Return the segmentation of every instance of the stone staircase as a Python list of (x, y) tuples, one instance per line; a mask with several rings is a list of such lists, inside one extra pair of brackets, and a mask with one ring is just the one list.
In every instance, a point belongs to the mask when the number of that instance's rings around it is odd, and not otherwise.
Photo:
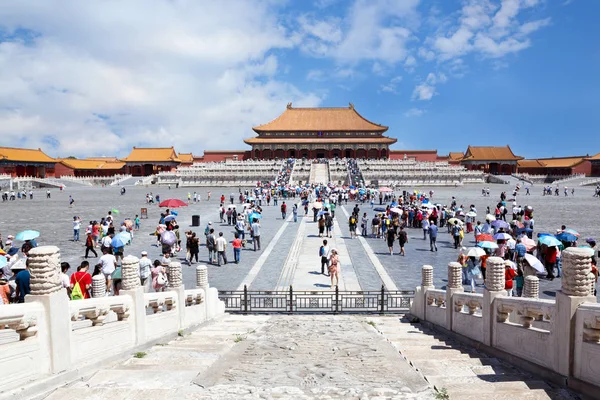
[(556, 387), (536, 377), (519, 370), (517, 367), (478, 351), (474, 348), (435, 332), (418, 323), (410, 323), (405, 316), (400, 324), (397, 317), (369, 318), (376, 328), (397, 350), (439, 393), (445, 393), (451, 400), (471, 400), (492, 399), (496, 400), (533, 399), (579, 399), (579, 397), (566, 389)]
[(427, 399), (479, 400), (484, 399), (579, 399), (566, 390), (554, 387), (540, 379), (522, 372), (511, 365), (410, 322), (401, 316), (311, 315), (225, 315), (191, 333), (181, 333), (177, 339), (160, 342), (153, 347), (126, 360), (107, 365), (99, 371), (90, 371), (80, 379), (36, 398), (50, 400), (108, 399), (112, 400), (204, 399)]
[(329, 168), (328, 164), (324, 163), (313, 163), (311, 166), (309, 181), (310, 184), (325, 184), (329, 183)]

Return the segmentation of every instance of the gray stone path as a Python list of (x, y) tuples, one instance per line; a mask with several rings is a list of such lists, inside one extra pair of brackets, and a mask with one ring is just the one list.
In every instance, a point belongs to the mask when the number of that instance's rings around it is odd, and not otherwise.
[[(125, 196), (119, 195), (120, 187), (70, 187), (63, 191), (52, 190), (52, 199), (45, 199), (45, 191), (35, 191), (33, 200), (18, 200), (0, 204), (0, 231), (4, 238), (25, 229), (35, 229), (41, 232), (39, 245), (57, 245), (61, 250), (62, 259), (70, 263), (72, 273), (83, 259), (84, 248), (83, 241), (76, 243), (72, 241), (72, 219), (75, 214), (85, 222), (105, 216), (108, 210), (119, 209), (117, 220), (135, 217), (143, 206), (148, 209), (149, 218), (142, 221), (141, 230), (136, 234), (132, 245), (126, 247), (125, 253), (138, 256), (142, 250), (148, 251), (153, 259), (160, 257), (160, 250), (151, 234), (156, 226), (161, 209), (154, 205), (147, 205), (144, 200), (146, 192), (160, 193), (161, 199), (172, 198), (186, 199), (188, 192), (193, 193), (194, 189), (201, 194), (202, 201), (178, 209), (181, 231), (192, 229), (202, 240), (205, 224), (211, 220), (217, 232), (222, 231), (229, 241), (233, 238), (234, 227), (218, 223), (219, 196), (223, 193), (229, 203), (229, 193), (238, 193), (239, 188), (201, 188), (169, 189), (162, 187), (137, 187), (129, 187)], [(366, 290), (378, 290), (383, 283), (403, 289), (411, 289), (420, 284), (420, 270), (422, 265), (429, 264), (434, 266), (434, 284), (442, 289), (446, 283), (446, 265), (457, 258), (458, 252), (451, 244), (449, 235), (442, 229), (438, 241), (438, 252), (430, 252), (428, 240), (422, 240), (422, 230), (408, 228), (409, 242), (406, 247), (406, 256), (390, 256), (385, 241), (368, 237), (363, 240), (350, 239), (344, 207), (348, 212), (355, 203), (342, 207), (338, 207), (334, 235), (342, 257), (342, 273), (345, 287)], [(240, 265), (230, 264), (220, 267), (209, 265), (209, 281), (214, 288), (235, 290), (240, 287), (262, 256), (264, 262), (251, 281), (250, 289), (274, 290), (277, 286), (297, 236), (303, 213), (301, 209), (298, 223), (289, 222), (284, 228), (278, 206), (263, 206), (262, 233), (263, 250), (259, 252), (252, 251), (252, 241), (242, 252)], [(593, 188), (576, 188), (575, 197), (541, 196), (541, 186), (534, 186), (531, 196), (519, 196), (518, 203), (535, 207), (536, 232), (552, 232), (563, 223), (578, 230), (582, 238), (593, 237), (599, 239), (600, 213), (594, 212), (600, 200), (592, 197)], [(465, 208), (474, 203), (483, 217), (487, 205), (493, 208), (501, 190), (512, 191), (510, 185), (490, 185), (492, 197), (481, 197), (481, 186), (468, 186), (457, 188), (435, 188), (434, 202), (448, 205), (453, 194)], [(541, 298), (552, 298), (560, 285), (560, 278), (550, 282), (541, 276)], [(195, 269), (184, 266), (183, 274), (185, 287), (195, 287)], [(316, 288), (330, 283), (325, 277), (310, 274), (306, 287)], [(309, 216), (306, 226), (306, 236), (315, 235), (317, 230)], [(359, 204), (361, 213), (367, 211), (369, 220), (374, 215), (368, 204)], [(191, 227), (192, 214), (201, 216), (201, 227)], [(203, 244), (200, 250), (200, 263), (207, 263), (207, 251)], [(318, 247), (306, 247), (309, 257), (317, 255)], [(465, 246), (474, 245), (473, 236), (465, 237)], [(76, 200), (73, 207), (68, 206), (69, 194)], [(267, 257), (263, 256), (272, 241), (272, 250)], [(287, 203), (290, 210), (294, 200), (288, 198)], [(211, 189), (212, 199), (207, 202), (207, 193)], [(281, 233), (276, 242), (272, 240), (281, 229)], [(227, 258), (233, 259), (231, 247)], [(386, 274), (390, 277), (391, 283), (384, 280)], [(93, 266), (97, 258), (90, 258), (90, 262)], [(318, 261), (313, 270), (319, 269)]]
[(153, 347), (141, 358), (134, 357), (95, 372), (89, 372), (87, 377), (39, 399), (55, 400), (94, 399), (128, 400), (135, 399), (151, 400), (168, 398), (179, 399), (277, 399), (291, 400), (314, 399), (434, 399), (434, 393), (427, 381), (399, 355), (388, 341), (368, 324), (365, 317), (355, 316), (244, 316), (226, 315), (219, 320), (188, 335)]

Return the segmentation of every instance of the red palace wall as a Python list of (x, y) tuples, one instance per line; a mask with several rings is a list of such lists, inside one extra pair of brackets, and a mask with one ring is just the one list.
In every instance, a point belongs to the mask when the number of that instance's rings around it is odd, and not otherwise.
[(74, 176), (74, 169), (66, 166), (61, 163), (56, 163), (55, 168), (55, 175), (58, 179), (62, 176)]
[(437, 153), (437, 150), (390, 150), (390, 159), (395, 160), (399, 160), (404, 159), (405, 154), (408, 159), (414, 159), (418, 161), (434, 162), (439, 160)]

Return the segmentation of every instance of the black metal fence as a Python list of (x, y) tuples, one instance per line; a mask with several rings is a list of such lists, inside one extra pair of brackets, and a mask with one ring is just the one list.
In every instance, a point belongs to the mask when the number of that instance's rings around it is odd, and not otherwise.
[(415, 294), (414, 290), (408, 290), (386, 291), (383, 285), (380, 291), (340, 291), (336, 285), (335, 290), (325, 291), (294, 291), (292, 287), (285, 291), (258, 291), (248, 290), (245, 285), (243, 290), (231, 291), (219, 291), (219, 299), (225, 302), (226, 311), (233, 313), (380, 313), (402, 313), (408, 311)]

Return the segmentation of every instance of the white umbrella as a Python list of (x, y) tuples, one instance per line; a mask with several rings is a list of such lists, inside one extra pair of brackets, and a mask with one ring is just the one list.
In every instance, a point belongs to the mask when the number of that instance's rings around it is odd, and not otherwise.
[(488, 221), (492, 221), (496, 220), (495, 216), (491, 214), (487, 214), (486, 216), (486, 220)]
[(512, 238), (509, 234), (502, 232), (500, 232), (493, 236), (494, 239), (497, 240), (507, 240)]
[(473, 247), (471, 248), (470, 248), (466, 255), (470, 257), (480, 257), (486, 255), (486, 252), (481, 248), (477, 247)]
[(524, 258), (530, 266), (539, 272), (543, 272), (545, 271), (544, 267), (538, 258), (530, 254), (525, 254)]
[(465, 216), (470, 217), (475, 217), (478, 215), (475, 212), (471, 211), (465, 214), (467, 215)]

